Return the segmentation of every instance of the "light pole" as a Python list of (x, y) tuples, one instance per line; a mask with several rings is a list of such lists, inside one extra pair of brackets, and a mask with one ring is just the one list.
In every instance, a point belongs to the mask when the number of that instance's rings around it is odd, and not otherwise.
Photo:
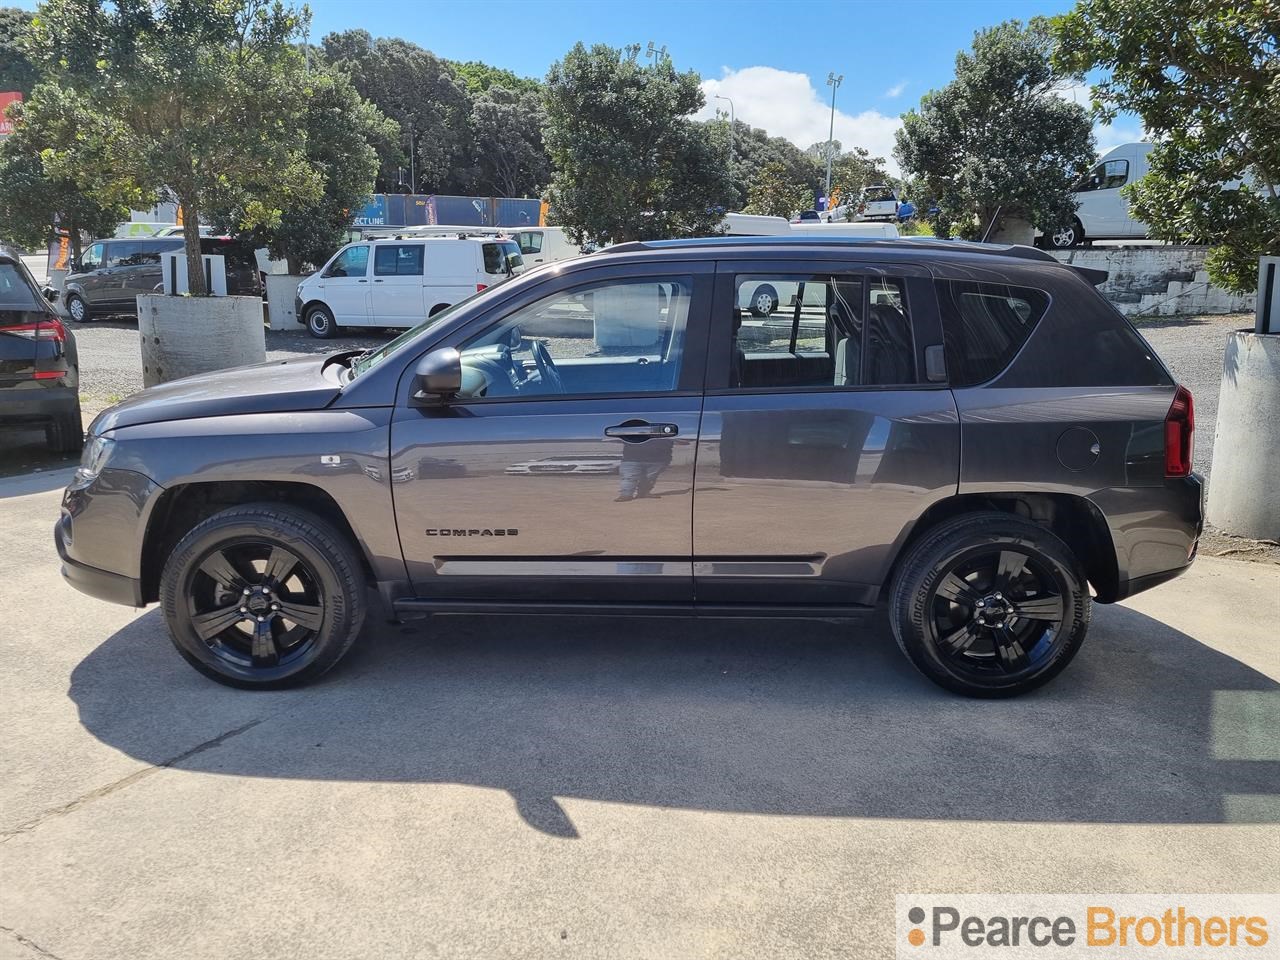
[(660, 48), (655, 47), (654, 41), (649, 41), (645, 54), (647, 58), (653, 58), (655, 68), (664, 60), (669, 59), (667, 48), (665, 44)]
[(843, 80), (843, 75), (836, 76), (832, 70), (829, 74), (826, 82), (832, 89), (829, 135), (827, 150), (826, 181), (825, 195), (829, 202), (831, 191), (832, 163), (834, 150), (833, 146), (834, 116), (836, 91)]
[(732, 99), (722, 95), (715, 95), (715, 99), (726, 101), (729, 105), (730, 128), (729, 131), (729, 164), (731, 169), (733, 160), (733, 146), (735, 117), (734, 106)]

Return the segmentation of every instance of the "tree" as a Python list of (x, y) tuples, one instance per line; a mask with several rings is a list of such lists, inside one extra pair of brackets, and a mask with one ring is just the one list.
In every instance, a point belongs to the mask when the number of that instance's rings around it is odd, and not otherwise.
[[(733, 123), (733, 151), (732, 182), (734, 193), (730, 202), (730, 209), (741, 209), (748, 202), (751, 189), (767, 166), (775, 163), (786, 169), (784, 179), (792, 184), (805, 186), (809, 194), (800, 205), (801, 210), (812, 206), (814, 190), (818, 183), (816, 165), (799, 148), (785, 138), (769, 136), (765, 130), (752, 127), (741, 120)], [(708, 127), (714, 129), (724, 121), (706, 121)], [(723, 147), (727, 151), (727, 140)]]
[(1025, 27), (1015, 19), (975, 34), (972, 53), (960, 52), (956, 58), (955, 79), (940, 90), (926, 93), (917, 110), (908, 111), (896, 136), (895, 155), (908, 173), (918, 176), (926, 190), (941, 205), (936, 225), (943, 234), (954, 231), (967, 238), (981, 238), (993, 225), (997, 231), (1004, 220), (1019, 219), (1047, 229), (1068, 221), (1075, 209), (1071, 193), (1075, 181), (1095, 157), (1087, 111), (1054, 94), (1067, 77), (1051, 65), (1052, 36), (1047, 19), (1035, 18)]
[(409, 186), (411, 192), (461, 192), (471, 186), (475, 176), (469, 121), (472, 107), (464, 84), (447, 61), (412, 43), (399, 39), (375, 38), (359, 29), (326, 35), (322, 42), (327, 60), (347, 71), (360, 95), (401, 126), (401, 149), (384, 156), (380, 181), (393, 191), (399, 179), (398, 166), (411, 167), (416, 178)]
[(25, 96), (31, 93), (39, 79), (38, 71), (27, 55), (23, 45), (23, 38), (31, 23), (32, 14), (22, 9), (10, 7), (0, 7), (0, 92), (20, 92)]
[(589, 50), (579, 42), (548, 73), (546, 102), (548, 118), (545, 136), (554, 170), (550, 193), (552, 209), (575, 242), (610, 242), (706, 234), (716, 230), (733, 195), (724, 144), (711, 135), (706, 124), (693, 122), (689, 117), (705, 103), (696, 72), (677, 73), (668, 58), (646, 67), (608, 45), (595, 45)]
[(128, 183), (113, 182), (98, 196), (87, 195), (73, 180), (48, 172), (43, 158), (68, 150), (77, 165), (91, 165), (100, 162), (94, 151), (110, 139), (108, 130), (67, 92), (53, 85), (38, 86), (27, 100), (14, 108), (15, 132), (0, 144), (0, 238), (18, 245), (35, 249), (58, 237), (57, 229), (66, 230), (74, 260), (80, 258), (82, 234), (97, 236), (110, 235), (120, 221), (128, 219), (131, 201), (139, 199)]
[(304, 265), (320, 266), (344, 241), (355, 211), (373, 191), (381, 153), (396, 149), (400, 132), (397, 124), (360, 97), (350, 79), (335, 68), (320, 67), (306, 76), (306, 108), (303, 120), (306, 148), (306, 159), (321, 180), (323, 189), (313, 202), (293, 204), (283, 212), (276, 226), (261, 232), (272, 257), (286, 259), (291, 274), (301, 274)]
[(239, 226), (246, 229), (278, 222), (282, 206), (316, 199), (320, 180), (305, 158), (301, 121), (305, 99), (301, 55), (291, 44), (300, 37), (304, 16), (274, 0), (116, 0), (45, 0), (39, 8), (26, 48), (49, 78), (63, 86), (115, 131), (110, 142), (102, 146), (100, 165), (88, 168), (78, 165), (75, 151), (53, 151), (44, 159), (52, 175), (74, 180), (91, 191), (105, 178), (128, 177), (139, 191), (171, 197), (181, 207), (190, 291), (196, 295), (206, 295), (198, 229), (206, 210), (233, 211)]
[(1149, 156), (1150, 172), (1128, 190), (1134, 215), (1149, 224), (1154, 236), (1172, 240), (1188, 237), (1215, 245), (1205, 263), (1213, 282), (1242, 293), (1256, 287), (1258, 256), (1280, 253), (1280, 11), (1275, 4), (1253, 0), (1220, 0), (1207, 4), (1186, 0), (1081, 0), (1075, 10), (1055, 21), (1060, 68), (1078, 74), (1100, 67), (1109, 75), (1092, 89), (1096, 116), (1111, 120), (1120, 110), (1138, 113), (1155, 145)]
[(473, 96), (487, 91), (496, 86), (522, 92), (541, 93), (543, 85), (539, 79), (521, 77), (509, 70), (492, 66), (480, 61), (445, 61), (457, 76), (462, 80), (467, 91)]
[(866, 148), (855, 147), (850, 150), (838, 153), (832, 164), (832, 194), (836, 204), (851, 204), (848, 208), (850, 220), (855, 213), (858, 200), (866, 187), (873, 184), (886, 183), (889, 179), (884, 169), (885, 159), (881, 157), (872, 157)]
[(515, 89), (494, 85), (474, 98), (471, 114), (471, 122), (478, 187), (493, 195), (511, 197), (536, 196), (550, 180), (550, 161), (544, 145), (542, 130), (547, 118), (540, 91)]
[(796, 211), (804, 209), (811, 203), (813, 195), (810, 186), (790, 180), (790, 172), (785, 164), (775, 161), (767, 164), (754, 179), (749, 189), (749, 200), (743, 212), (753, 214), (790, 218)]

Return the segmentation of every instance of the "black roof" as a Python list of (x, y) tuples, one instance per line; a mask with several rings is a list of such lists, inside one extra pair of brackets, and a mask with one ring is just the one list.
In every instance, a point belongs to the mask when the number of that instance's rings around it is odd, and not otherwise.
[(808, 248), (837, 248), (862, 252), (927, 252), (945, 254), (951, 259), (999, 257), (1059, 266), (1081, 275), (1094, 286), (1108, 278), (1106, 271), (1078, 267), (1063, 263), (1044, 251), (1025, 245), (976, 242), (925, 237), (889, 238), (857, 237), (824, 237), (816, 235), (791, 236), (723, 236), (668, 240), (634, 241), (611, 246), (599, 251), (598, 255), (634, 253), (645, 251), (687, 251), (708, 252), (741, 248), (757, 251), (763, 249), (792, 252)]

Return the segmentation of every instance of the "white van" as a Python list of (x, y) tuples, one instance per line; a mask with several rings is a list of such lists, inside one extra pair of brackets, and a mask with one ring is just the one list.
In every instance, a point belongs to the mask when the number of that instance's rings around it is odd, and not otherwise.
[(1148, 171), (1148, 157), (1153, 145), (1148, 143), (1128, 143), (1115, 148), (1104, 155), (1077, 185), (1073, 196), (1079, 205), (1072, 223), (1059, 228), (1041, 239), (1040, 244), (1056, 250), (1078, 245), (1086, 240), (1105, 239), (1148, 238), (1148, 224), (1130, 216), (1128, 199), (1119, 192), (1121, 188), (1142, 178)]
[(335, 335), (340, 327), (378, 327), (407, 328), (525, 268), (519, 248), (513, 240), (496, 237), (393, 239), (360, 241), (343, 246), (323, 268), (300, 282), (295, 306), (298, 319), (315, 338), (326, 339)]
[(897, 239), (900, 235), (897, 225), (892, 222), (872, 222), (868, 221), (850, 222), (840, 222), (803, 222), (790, 224), (791, 233), (795, 235), (818, 236), (833, 238), (847, 237), (881, 239)]

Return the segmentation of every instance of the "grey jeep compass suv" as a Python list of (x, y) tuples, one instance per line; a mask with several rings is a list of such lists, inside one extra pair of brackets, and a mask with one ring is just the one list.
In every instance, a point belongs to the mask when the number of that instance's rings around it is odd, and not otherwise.
[[(373, 586), (393, 618), (439, 613), (569, 613), (828, 618), (868, 614), (882, 601), (903, 652), (931, 680), (966, 695), (1005, 696), (1035, 688), (1064, 669), (1084, 641), (1093, 600), (1110, 603), (1179, 575), (1193, 559), (1201, 526), (1201, 482), (1191, 473), (1192, 401), (1140, 336), (1093, 288), (1103, 275), (1063, 265), (1030, 248), (929, 241), (730, 238), (623, 244), (592, 256), (542, 267), (483, 291), (374, 351), (264, 364), (165, 384), (140, 393), (98, 416), (54, 533), (67, 580), (90, 595), (137, 606), (159, 601), (180, 654), (207, 676), (240, 687), (280, 687), (313, 680), (332, 667), (358, 638)], [(763, 316), (744, 308), (761, 285), (775, 291), (777, 308)]]

